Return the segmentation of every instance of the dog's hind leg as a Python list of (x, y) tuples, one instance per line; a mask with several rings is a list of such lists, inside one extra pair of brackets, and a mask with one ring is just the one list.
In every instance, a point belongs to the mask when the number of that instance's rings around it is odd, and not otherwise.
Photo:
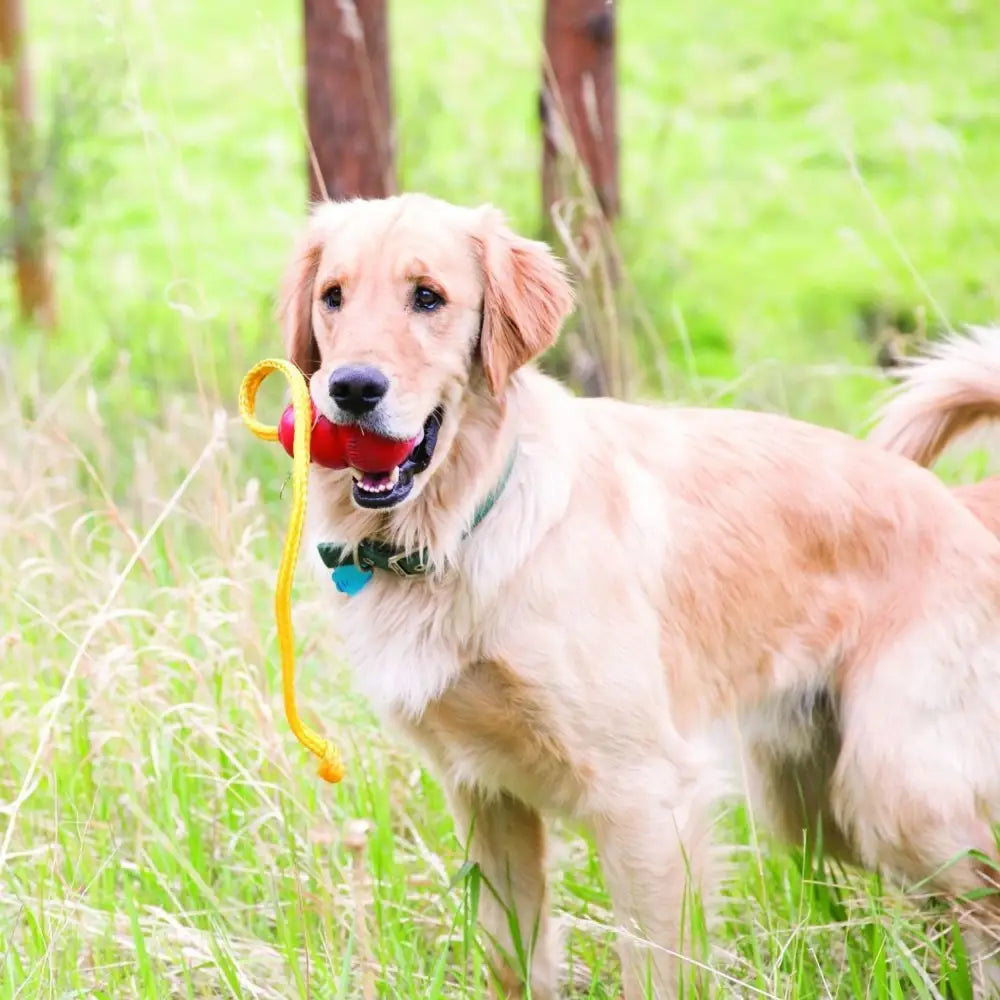
[(979, 951), (978, 960), (985, 962), (983, 945), (989, 937), (1000, 938), (1000, 898), (993, 893), (996, 877), (997, 847), (992, 827), (1000, 800), (1000, 635), (992, 626), (980, 630), (967, 618), (961, 644), (939, 628), (878, 658), (875, 669), (849, 674), (841, 700), (842, 747), (830, 788), (834, 815), (865, 865), (953, 902), (967, 927), (979, 923), (978, 933), (967, 941)]
[(990, 823), (976, 807), (973, 799), (956, 788), (952, 794), (919, 783), (920, 762), (915, 761), (904, 775), (882, 767), (878, 775), (858, 773), (857, 762), (844, 761), (838, 770), (834, 803), (837, 814), (856, 840), (858, 854), (868, 867), (885, 873), (909, 890), (933, 895), (948, 904), (961, 929), (973, 976), (977, 983), (976, 997), (1000, 997), (1000, 884), (997, 849)]

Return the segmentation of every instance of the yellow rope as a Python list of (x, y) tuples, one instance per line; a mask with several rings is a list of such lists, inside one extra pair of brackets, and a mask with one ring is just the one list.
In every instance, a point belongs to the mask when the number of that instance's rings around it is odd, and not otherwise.
[(299, 369), (284, 360), (269, 359), (258, 363), (244, 376), (239, 395), (239, 407), (244, 423), (257, 437), (269, 441), (278, 441), (278, 427), (262, 424), (255, 416), (255, 402), (258, 389), (267, 376), (273, 372), (281, 372), (289, 383), (295, 415), (291, 513), (276, 582), (275, 599), (275, 613), (281, 661), (283, 696), (286, 716), (290, 727), (301, 744), (320, 759), (319, 776), (329, 782), (340, 782), (344, 773), (339, 753), (332, 743), (312, 730), (300, 720), (295, 703), (294, 678), (294, 651), (291, 615), (291, 589), (302, 535), (306, 505), (312, 419), (312, 410), (307, 383)]

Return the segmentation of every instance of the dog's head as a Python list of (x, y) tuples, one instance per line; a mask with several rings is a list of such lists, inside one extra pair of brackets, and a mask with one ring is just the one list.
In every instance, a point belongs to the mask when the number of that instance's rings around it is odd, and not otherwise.
[(355, 477), (353, 499), (360, 507), (390, 508), (415, 495), (443, 458), (467, 393), (487, 392), (501, 401), (512, 373), (553, 344), (573, 298), (562, 267), (545, 244), (515, 236), (495, 208), (464, 209), (425, 196), (407, 195), (383, 200), (322, 203), (315, 208), (295, 250), (284, 281), (281, 316), (287, 356), (310, 378), (311, 395), (318, 410), (334, 423), (358, 425), (363, 431), (398, 440), (419, 439), (409, 456), (396, 469)]

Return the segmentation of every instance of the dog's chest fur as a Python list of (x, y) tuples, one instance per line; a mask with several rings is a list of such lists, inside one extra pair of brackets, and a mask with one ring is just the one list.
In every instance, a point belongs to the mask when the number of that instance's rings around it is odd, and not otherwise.
[(428, 703), (441, 695), (457, 679), (472, 642), (471, 608), (463, 592), (454, 586), (435, 584), (425, 579), (399, 580), (379, 572), (373, 581), (358, 594), (343, 601), (340, 620), (349, 662), (357, 675), (359, 684), (377, 712), (388, 719), (396, 715), (411, 718), (419, 717)]
[[(389, 577), (346, 601), (340, 616), (348, 658), (367, 697), (386, 722), (418, 744), (450, 784), (490, 793), (506, 790), (539, 808), (573, 812), (583, 794), (588, 769), (585, 748), (551, 700), (560, 698), (558, 685), (537, 683), (531, 664), (518, 655), (519, 645), (497, 627), (500, 622), (513, 620), (456, 578), (443, 582), (426, 580), (398, 581)], [(505, 649), (519, 659), (509, 663), (501, 653)]]
[(580, 767), (571, 733), (559, 729), (559, 716), (547, 707), (547, 692), (524, 682), (502, 661), (481, 661), (467, 666), (442, 696), (430, 702), (419, 720), (397, 720), (417, 743), (422, 746), (451, 784), (490, 794), (504, 789), (539, 809), (573, 812), (586, 791), (587, 768)]

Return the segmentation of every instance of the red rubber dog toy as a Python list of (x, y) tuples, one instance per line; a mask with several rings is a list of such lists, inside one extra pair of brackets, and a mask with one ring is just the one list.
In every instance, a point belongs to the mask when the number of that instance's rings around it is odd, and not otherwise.
[[(351, 467), (365, 473), (389, 473), (408, 457), (420, 439), (396, 440), (365, 432), (356, 425), (337, 425), (318, 413), (313, 403), (312, 408), (313, 421), (310, 442), (311, 461), (328, 468), (339, 469)], [(293, 456), (294, 422), (294, 409), (290, 404), (282, 415), (278, 428), (279, 440), (288, 454)]]

